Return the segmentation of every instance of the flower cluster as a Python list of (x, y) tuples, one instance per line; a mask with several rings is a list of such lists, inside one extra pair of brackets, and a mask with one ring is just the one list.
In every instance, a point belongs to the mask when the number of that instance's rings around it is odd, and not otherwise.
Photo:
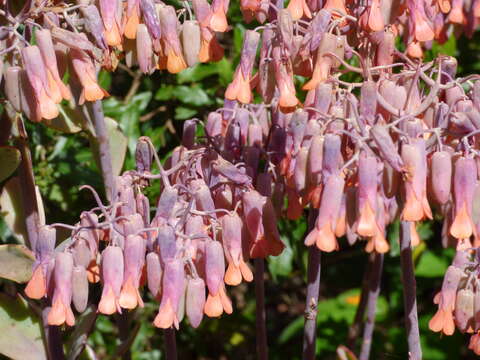
[[(116, 178), (114, 198), (106, 207), (92, 188), (84, 186), (93, 192), (99, 207), (82, 213), (78, 224), (72, 227), (71, 239), (55, 249), (56, 226), (70, 226), (59, 224), (41, 226), (35, 250), (36, 260), (32, 277), (25, 290), (29, 297), (39, 299), (46, 296), (52, 300), (52, 308), (48, 315), (48, 323), (52, 325), (74, 325), (75, 319), (71, 308), (72, 302), (77, 312), (83, 312), (88, 304), (89, 284), (101, 282), (102, 293), (98, 308), (99, 313), (110, 314), (145, 306), (142, 297), (143, 288), (146, 284), (152, 297), (160, 301), (159, 311), (153, 324), (161, 328), (178, 327), (185, 313), (193, 327), (198, 327), (204, 314), (213, 318), (233, 311), (232, 304), (226, 292), (226, 285), (235, 286), (244, 281), (253, 281), (253, 275), (248, 263), (248, 259), (280, 254), (284, 247), (278, 233), (274, 208), (269, 197), (261, 194), (255, 190), (243, 166), (233, 164), (208, 147), (195, 142), (195, 121), (185, 122), (183, 146), (177, 147), (168, 162), (170, 166), (165, 171), (158, 160), (160, 174), (154, 175), (150, 171), (154, 150), (148, 138), (140, 138), (137, 149), (137, 171), (128, 171)], [(162, 182), (162, 191), (151, 219), (150, 204), (143, 191), (151, 182), (158, 180)]]
[[(219, 61), (223, 56), (223, 50), (216, 38), (216, 33), (228, 30), (225, 14), (228, 6), (222, 0), (214, 1), (211, 6), (204, 0), (193, 1), (194, 19), (189, 3), (185, 2), (187, 9), (180, 10), (186, 20), (181, 24), (174, 7), (149, 0), (136, 0), (125, 2), (113, 0), (100, 0), (97, 5), (88, 0), (81, 0), (77, 6), (62, 5), (44, 8), (41, 15), (30, 12), (22, 12), (16, 17), (7, 17), (10, 26), (5, 26), (1, 41), (1, 55), (6, 57), (0, 63), (5, 80), (4, 89), (5, 95), (16, 111), (23, 112), (30, 121), (52, 120), (59, 115), (58, 105), (63, 99), (81, 105), (87, 101), (101, 100), (109, 94), (98, 85), (97, 74), (100, 68), (114, 71), (122, 57), (129, 67), (138, 65), (143, 73), (150, 74), (157, 69), (177, 73), (199, 62)], [(23, 21), (26, 28), (22, 35), (16, 30)], [(35, 39), (35, 46), (28, 43), (30, 38)], [(69, 78), (68, 85), (63, 82), (63, 78)], [(187, 12), (191, 19), (187, 20)]]
[(470, 250), (458, 251), (452, 263), (448, 268), (444, 278), (441, 290), (435, 297), (434, 301), (438, 306), (438, 310), (434, 317), (430, 320), (429, 326), (432, 331), (441, 332), (446, 335), (452, 335), (456, 328), (463, 333), (473, 334), (470, 340), (469, 349), (473, 350), (477, 355), (480, 355), (480, 285), (478, 281), (478, 268), (479, 254), (478, 249)]

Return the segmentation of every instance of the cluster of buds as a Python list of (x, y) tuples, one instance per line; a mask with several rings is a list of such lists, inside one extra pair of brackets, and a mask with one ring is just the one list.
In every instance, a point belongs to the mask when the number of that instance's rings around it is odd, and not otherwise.
[[(394, 74), (384, 69), (373, 68), (359, 69), (367, 77), (363, 83), (349, 84), (330, 76), (308, 92), (303, 108), (285, 113), (281, 103), (282, 93), (276, 92), (269, 105), (246, 105), (227, 99), (224, 108), (208, 116), (206, 131), (219, 151), (226, 158), (244, 162), (259, 191), (276, 179), (272, 197), (278, 214), (294, 220), (302, 216), (304, 206), (320, 209), (316, 225), (305, 241), (306, 245), (316, 245), (320, 250), (328, 252), (340, 249), (336, 238), (346, 236), (351, 245), (359, 238), (367, 239), (366, 251), (383, 253), (390, 249), (385, 237), (387, 225), (399, 218), (410, 222), (413, 246), (420, 241), (414, 224), (425, 219), (432, 219), (432, 206), (444, 217), (443, 241), (445, 246), (453, 244), (459, 249), (480, 245), (480, 219), (473, 205), (480, 194), (478, 182), (477, 145), (480, 114), (480, 82), (471, 82), (475, 77), (454, 80), (456, 71), (456, 59), (449, 57), (442, 57), (422, 68), (407, 61), (400, 73)], [(441, 74), (434, 80), (425, 74), (426, 68)], [(267, 164), (263, 172), (257, 173), (259, 163)], [(282, 209), (284, 196), (288, 198), (288, 209)], [(354, 88), (360, 88), (359, 97), (354, 94)], [(431, 88), (427, 94), (422, 91), (425, 86)], [(468, 84), (469, 92), (460, 85)], [(242, 69), (240, 65), (238, 71), (241, 77)]]
[[(30, 121), (52, 120), (59, 115), (59, 103), (65, 99), (81, 106), (85, 101), (102, 100), (108, 93), (98, 85), (97, 76), (99, 69), (114, 70), (123, 56), (128, 66), (138, 66), (143, 73), (150, 74), (157, 69), (177, 73), (199, 62), (219, 61), (223, 56), (223, 50), (216, 38), (216, 33), (227, 31), (226, 12), (229, 4), (224, 0), (216, 0), (210, 5), (204, 0), (193, 0), (193, 15), (188, 2), (184, 2), (186, 9), (177, 11), (174, 7), (150, 0), (102, 0), (95, 3), (89, 0), (79, 0), (77, 5), (69, 6), (65, 4), (42, 8), (42, 13), (23, 11), (15, 17), (9, 15), (5, 19), (9, 25), (2, 28), (0, 36), (0, 82), (4, 76), (3, 88), (5, 96), (16, 111), (23, 112)], [(178, 12), (183, 13), (185, 20), (182, 25), (177, 16)], [(21, 22), (25, 22), (25, 30), (21, 33), (17, 31)], [(62, 82), (65, 77), (69, 78), (69, 84)], [(35, 46), (28, 42), (35, 38)]]
[(429, 326), (432, 331), (441, 332), (446, 335), (452, 335), (456, 328), (463, 333), (472, 334), (469, 345), (469, 349), (473, 350), (475, 354), (480, 355), (480, 285), (478, 277), (479, 248), (457, 251), (452, 263), (447, 270), (442, 285), (441, 291), (435, 296), (434, 301), (438, 306), (438, 311), (430, 321)]
[[(205, 314), (210, 317), (219, 317), (223, 312), (230, 314), (233, 310), (231, 301), (226, 292), (226, 285), (233, 286), (254, 280), (248, 259), (280, 254), (284, 247), (277, 229), (275, 212), (270, 199), (255, 190), (244, 166), (227, 161), (211, 147), (197, 142), (195, 136), (196, 121), (186, 121), (182, 146), (177, 147), (169, 159), (167, 169), (163, 168), (149, 139), (140, 137), (136, 152), (137, 170), (126, 172), (116, 178), (114, 195), (110, 204), (104, 205), (91, 187), (85, 185), (94, 195), (99, 207), (82, 213), (76, 226), (61, 224), (44, 225), (40, 229), (38, 240), (34, 247), (36, 259), (32, 277), (24, 292), (33, 299), (50, 298), (52, 303), (47, 322), (52, 325), (74, 325), (75, 320), (71, 304), (80, 313), (86, 309), (89, 299), (89, 284), (102, 283), (102, 294), (98, 306), (99, 313), (109, 314), (145, 306), (142, 298), (143, 286), (147, 286), (152, 297), (161, 303), (153, 324), (160, 328), (178, 327), (185, 314), (193, 327), (197, 327)], [(142, 191), (155, 180), (162, 181), (162, 190), (151, 218), (150, 203)], [(72, 228), (71, 238), (55, 249), (56, 226)], [(157, 161), (161, 173), (153, 175), (150, 170), (153, 156)]]

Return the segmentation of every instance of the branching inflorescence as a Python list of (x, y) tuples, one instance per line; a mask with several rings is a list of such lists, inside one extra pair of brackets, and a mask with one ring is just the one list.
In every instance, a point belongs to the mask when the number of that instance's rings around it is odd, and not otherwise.
[[(75, 324), (72, 306), (81, 313), (88, 304), (89, 283), (101, 283), (103, 291), (97, 310), (105, 315), (143, 306), (142, 286), (161, 304), (153, 325), (162, 328), (178, 327), (185, 314), (193, 327), (198, 327), (204, 315), (215, 317), (234, 311), (225, 287), (254, 280), (248, 259), (280, 255), (284, 246), (277, 229), (277, 218), (299, 219), (307, 206), (319, 213), (304, 243), (330, 253), (348, 245), (337, 240), (345, 236), (349, 245), (364, 240), (367, 253), (376, 252), (368, 320), (373, 323), (376, 300), (380, 289), (383, 254), (390, 250), (386, 227), (399, 219), (405, 234), (402, 251), (420, 243), (415, 224), (433, 217), (433, 210), (443, 216), (442, 244), (457, 247), (456, 259), (447, 272), (441, 292), (434, 298), (440, 309), (430, 323), (430, 329), (452, 335), (456, 326), (460, 331), (473, 333), (469, 347), (480, 355), (478, 328), (480, 309), (477, 268), (480, 231), (478, 169), (478, 140), (480, 124), (480, 83), (477, 76), (456, 77), (457, 63), (453, 57), (441, 56), (426, 64), (420, 60), (433, 41), (444, 42), (460, 24), (470, 36), (480, 20), (480, 2), (406, 0), (392, 8), (392, 1), (291, 0), (285, 9), (282, 1), (241, 0), (240, 7), (247, 23), (255, 19), (265, 25), (245, 32), (240, 61), (225, 94), (224, 106), (208, 115), (204, 123), (196, 119), (185, 121), (182, 144), (174, 150), (164, 169), (149, 138), (140, 138), (137, 147), (137, 168), (115, 178), (114, 194), (106, 205), (91, 188), (99, 207), (82, 213), (67, 244), (55, 249), (55, 228), (63, 224), (41, 225), (35, 250), (35, 268), (25, 293), (36, 300), (47, 296), (53, 303), (47, 320), (50, 325)], [(114, 70), (123, 57), (128, 67), (137, 64), (145, 75), (161, 68), (175, 74), (198, 62), (217, 61), (224, 55), (215, 34), (229, 30), (226, 15), (229, 0), (191, 0), (182, 11), (154, 0), (98, 1), (80, 0), (77, 5), (51, 1), (24, 9), (15, 17), (2, 9), (7, 25), (2, 28), (5, 96), (13, 108), (34, 122), (56, 118), (61, 99), (82, 103), (100, 100), (108, 95), (97, 83), (97, 68)], [(162, 193), (152, 207), (143, 190), (154, 181), (161, 182)], [(366, 328), (362, 358), (368, 358), (373, 324)], [(415, 286), (407, 275), (413, 275), (412, 261), (404, 261), (404, 286)], [(305, 101), (295, 85), (299, 76), (304, 78)], [(404, 38), (405, 53), (395, 49), (397, 36)], [(406, 292), (406, 303), (415, 304), (415, 290)], [(421, 359), (421, 351), (410, 346), (411, 359)], [(343, 75), (354, 73), (361, 82), (344, 81)], [(203, 125), (204, 136), (197, 136), (197, 125)], [(158, 174), (151, 171), (152, 159), (156, 160)], [(419, 347), (418, 334), (408, 334)], [(70, 78), (68, 86), (61, 80), (67, 72)], [(31, 45), (31, 33), (35, 33), (35, 45)], [(316, 303), (311, 315), (316, 316)]]

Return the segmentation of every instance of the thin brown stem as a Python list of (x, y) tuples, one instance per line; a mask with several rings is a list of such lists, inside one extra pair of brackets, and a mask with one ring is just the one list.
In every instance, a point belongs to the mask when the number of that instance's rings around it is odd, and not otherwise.
[(98, 143), (98, 150), (102, 175), (105, 186), (106, 195), (109, 200), (113, 200), (114, 190), (114, 179), (112, 167), (112, 159), (111, 155), (108, 135), (101, 101), (98, 100), (90, 105), (91, 115), (92, 120), (95, 131), (95, 138)]
[(372, 253), (371, 256), (371, 270), (369, 278), (369, 287), (367, 305), (367, 316), (365, 324), (361, 349), (359, 360), (368, 360), (370, 356), (373, 332), (375, 324), (375, 316), (378, 297), (380, 293), (381, 283), (381, 279), (383, 267), (384, 254)]
[(255, 284), (256, 306), (256, 343), (257, 359), (262, 360), (268, 360), (268, 344), (267, 340), (266, 319), (265, 300), (264, 277), (264, 259), (260, 258), (255, 260)]
[[(320, 283), (321, 267), (321, 252), (315, 245), (311, 245), (308, 250), (307, 291), (304, 328), (303, 347), (303, 360), (311, 360), (315, 359), (316, 347), (317, 314)], [(309, 215), (308, 228), (308, 233), (314, 226), (317, 214), (317, 210), (311, 210)]]
[(417, 310), (416, 289), (416, 281), (414, 273), (414, 267), (411, 246), (411, 242), (410, 223), (406, 221), (402, 221), (400, 231), (400, 240), (402, 281), (404, 289), (404, 303), (406, 326), (409, 354), (409, 360), (422, 360), (422, 351), (420, 341)]

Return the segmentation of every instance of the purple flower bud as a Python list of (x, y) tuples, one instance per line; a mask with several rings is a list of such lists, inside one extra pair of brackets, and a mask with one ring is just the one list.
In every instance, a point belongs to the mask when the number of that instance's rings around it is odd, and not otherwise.
[(186, 313), (190, 323), (193, 328), (197, 328), (200, 324), (202, 320), (204, 311), (205, 301), (205, 285), (204, 281), (200, 278), (192, 278), (188, 280), (186, 292)]
[(5, 75), (5, 83), (4, 88), (5, 94), (7, 99), (13, 107), (17, 112), (22, 112), (21, 103), (21, 94), (20, 96), (21, 88), (21, 74), (22, 68), (18, 66), (11, 66), (6, 69)]
[(140, 24), (137, 26), (136, 39), (136, 43), (137, 59), (139, 66), (140, 70), (145, 74), (151, 74), (155, 69), (152, 39), (151, 38), (147, 28), (145, 24)]
[(340, 171), (340, 167), (343, 161), (341, 151), (341, 140), (340, 136), (331, 134), (327, 134), (324, 138), (323, 144), (322, 167), (322, 175), (324, 178), (324, 182), (332, 175), (338, 175)]
[(214, 214), (215, 206), (211, 194), (210, 190), (203, 179), (198, 179), (191, 182), (191, 188), (194, 194), (195, 202), (198, 210), (203, 211), (212, 212), (210, 216), (216, 217), (215, 212)]
[(209, 291), (212, 295), (217, 295), (220, 286), (223, 281), (225, 273), (225, 260), (222, 246), (220, 242), (216, 241), (208, 241), (206, 245), (206, 259), (205, 257), (206, 280)]
[(177, 250), (175, 231), (171, 226), (166, 224), (163, 224), (159, 226), (158, 232), (157, 243), (160, 250), (160, 255), (162, 262), (166, 262), (166, 261), (175, 257)]
[(457, 294), (456, 299), (454, 316), (455, 314), (455, 324), (460, 331), (463, 332), (472, 331), (475, 325), (474, 322), (474, 292), (470, 289), (461, 289)]
[(101, 298), (98, 307), (98, 311), (103, 314), (110, 315), (116, 312), (122, 313), (119, 302), (118, 302), (122, 285), (124, 278), (124, 259), (121, 247), (109, 245), (111, 246), (106, 247), (102, 253), (102, 278), (103, 288)]
[(52, 37), (55, 41), (65, 45), (70, 48), (73, 48), (80, 51), (84, 51), (91, 54), (94, 52), (94, 46), (83, 33), (76, 33), (71, 31), (65, 30), (59, 27), (55, 27), (51, 29), (51, 33)]
[(286, 9), (281, 9), (278, 13), (278, 27), (279, 37), (281, 42), (285, 47), (288, 50), (289, 54), (292, 54), (293, 48), (293, 21), (291, 13)]
[(442, 205), (446, 203), (449, 199), (451, 190), (452, 168), (452, 161), (450, 153), (446, 151), (436, 151), (433, 155), (431, 159), (431, 178), (432, 190), (436, 200)]
[(320, 135), (315, 135), (312, 139), (309, 150), (308, 156), (307, 173), (307, 177), (309, 185), (316, 186), (321, 184), (322, 174), (322, 170), (324, 142), (324, 137)]
[(305, 147), (301, 147), (296, 157), (295, 167), (294, 172), (294, 176), (295, 188), (298, 194), (302, 194), (306, 187), (306, 181), (307, 169), (308, 157), (309, 149)]
[(76, 266), (73, 268), (72, 279), (72, 298), (74, 306), (77, 311), (81, 313), (86, 309), (88, 303), (89, 287), (88, 279), (87, 274), (85, 267), (81, 266)]
[(331, 14), (329, 11), (321, 9), (316, 15), (313, 19), (310, 25), (310, 31), (312, 35), (312, 39), (310, 43), (310, 51), (313, 52), (317, 49), (320, 44), (323, 35), (327, 29), (328, 25), (330, 24)]
[(158, 201), (156, 213), (155, 217), (160, 217), (166, 220), (170, 218), (171, 214), (171, 210), (176, 202), (178, 197), (178, 193), (176, 189), (172, 187), (165, 187), (160, 196)]
[(47, 319), (49, 325), (61, 325), (65, 323), (70, 326), (75, 325), (75, 319), (71, 309), (72, 293), (72, 284), (73, 258), (71, 253), (61, 253), (57, 253), (55, 259), (55, 268), (54, 273), (55, 287), (52, 302), (52, 306)]
[(151, 167), (153, 156), (152, 149), (148, 142), (144, 137), (139, 137), (136, 148), (135, 157), (137, 171), (142, 172), (146, 172), (144, 171), (151, 172)]
[(376, 145), (384, 160), (388, 162), (396, 171), (401, 172), (404, 165), (402, 159), (398, 153), (397, 148), (389, 134), (388, 130), (385, 126), (381, 125), (375, 125), (370, 129), (370, 133)]
[(212, 166), (214, 170), (218, 172), (229, 180), (238, 185), (246, 185), (251, 184), (251, 178), (231, 163), (225, 160), (219, 156)]
[(95, 40), (96, 44), (101, 48), (105, 50), (108, 48), (106, 41), (104, 37), (104, 30), (102, 20), (99, 13), (98, 8), (94, 5), (87, 5), (89, 6), (79, 8), (82, 13), (85, 25), (85, 30), (92, 35)]
[(208, 135), (208, 136), (213, 137), (220, 136), (222, 133), (222, 119), (221, 115), (217, 112), (213, 112), (209, 113), (205, 127), (205, 130)]
[(373, 125), (375, 118), (377, 106), (377, 87), (375, 82), (371, 81), (367, 81), (362, 84), (359, 108), (359, 113), (365, 120), (369, 125)]
[(181, 35), (182, 41), (182, 45), (186, 62), (189, 67), (191, 67), (198, 63), (199, 59), (199, 54), (201, 46), (201, 40), (200, 27), (198, 21), (190, 20), (186, 20), (182, 26), (182, 31)]
[(159, 256), (155, 252), (151, 252), (147, 254), (146, 259), (147, 284), (149, 290), (155, 298), (158, 298), (161, 292), (162, 270)]

